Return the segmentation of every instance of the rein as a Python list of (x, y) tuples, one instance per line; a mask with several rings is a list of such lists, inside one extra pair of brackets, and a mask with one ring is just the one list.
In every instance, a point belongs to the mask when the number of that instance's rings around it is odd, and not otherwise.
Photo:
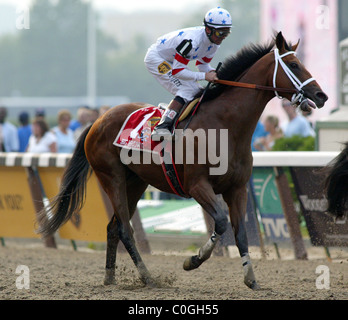
[(265, 86), (254, 84), (245, 83), (232, 81), (224, 80), (217, 80), (213, 82), (216, 83), (231, 86), (245, 88), (253, 89), (270, 91), (274, 91), (286, 93), (297, 93), (299, 92), (295, 89), (283, 88), (278, 88), (267, 86)]

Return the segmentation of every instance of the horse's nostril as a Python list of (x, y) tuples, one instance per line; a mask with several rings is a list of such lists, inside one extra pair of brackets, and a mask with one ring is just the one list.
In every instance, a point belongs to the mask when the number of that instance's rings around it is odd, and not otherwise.
[(315, 93), (315, 97), (320, 100), (324, 102), (328, 100), (328, 96), (323, 92), (321, 91), (319, 91)]

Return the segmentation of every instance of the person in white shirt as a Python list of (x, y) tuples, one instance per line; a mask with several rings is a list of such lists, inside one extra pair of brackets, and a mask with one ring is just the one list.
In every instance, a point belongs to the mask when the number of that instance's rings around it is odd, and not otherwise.
[(38, 153), (48, 153), (52, 152), (53, 153), (57, 152), (57, 139), (55, 134), (50, 131), (48, 126), (45, 120), (38, 119), (33, 122), (32, 127), (32, 135), (30, 136), (28, 145), (27, 152)]
[[(218, 80), (215, 70), (210, 65), (210, 63), (223, 40), (229, 35), (232, 24), (231, 16), (228, 11), (220, 7), (209, 10), (206, 15), (203, 22), (205, 26), (182, 29), (164, 35), (158, 38), (156, 42), (148, 50), (144, 60), (146, 66), (149, 71), (159, 82), (162, 86), (175, 96), (169, 105), (161, 120), (154, 129), (152, 137), (156, 139), (161, 136), (166, 137), (171, 135), (170, 131), (174, 123), (174, 120), (184, 104), (192, 100), (199, 91), (200, 87), (197, 81), (204, 80), (211, 82)], [(196, 65), (199, 72), (191, 71), (188, 67), (188, 63), (192, 60), (196, 60)]]
[(63, 109), (59, 111), (58, 116), (58, 124), (56, 127), (52, 128), (52, 132), (56, 135), (57, 143), (57, 152), (60, 153), (71, 153), (74, 151), (76, 143), (75, 140), (74, 136), (74, 132), (69, 128), (70, 122), (72, 117), (70, 111), (66, 109)]

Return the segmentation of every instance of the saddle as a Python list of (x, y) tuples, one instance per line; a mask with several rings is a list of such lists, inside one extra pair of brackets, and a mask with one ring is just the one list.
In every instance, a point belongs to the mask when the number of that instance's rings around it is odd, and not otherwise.
[(198, 102), (199, 100), (199, 98), (197, 98), (187, 104), (188, 105), (184, 107), (182, 112), (181, 113), (179, 117), (179, 121), (177, 122), (180, 122), (186, 119), (187, 117), (191, 112)]
[[(186, 119), (198, 102), (199, 100), (199, 98), (197, 98), (183, 106), (182, 110), (179, 115), (178, 120), (176, 123), (176, 125), (180, 122)], [(167, 108), (169, 104), (165, 103), (161, 103), (157, 106), (160, 108), (165, 109), (163, 110), (167, 109)]]

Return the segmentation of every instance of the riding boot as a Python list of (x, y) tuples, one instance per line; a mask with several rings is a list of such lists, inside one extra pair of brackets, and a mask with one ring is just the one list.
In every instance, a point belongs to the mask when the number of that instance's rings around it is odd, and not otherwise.
[(172, 139), (172, 131), (174, 123), (175, 120), (177, 115), (180, 111), (185, 101), (181, 98), (179, 97), (175, 97), (171, 102), (167, 108), (161, 119), (157, 125), (154, 129), (151, 136), (153, 140), (157, 141), (161, 140), (160, 137), (163, 137), (163, 139)]

